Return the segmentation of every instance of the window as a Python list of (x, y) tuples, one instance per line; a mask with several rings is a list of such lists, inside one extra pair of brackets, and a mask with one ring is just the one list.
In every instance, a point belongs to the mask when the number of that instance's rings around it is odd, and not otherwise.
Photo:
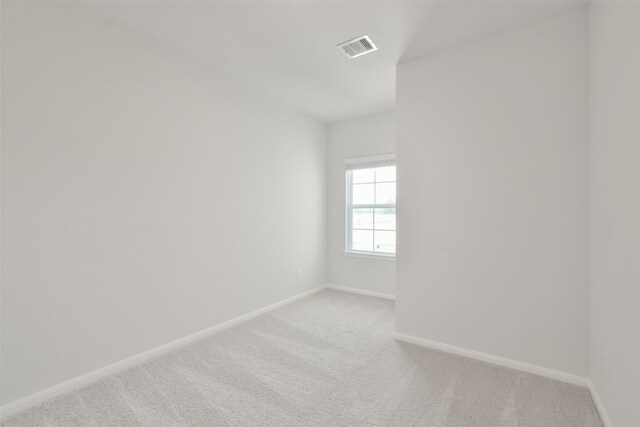
[(351, 163), (347, 162), (346, 181), (347, 185), (346, 240), (346, 251), (351, 252), (371, 255), (394, 256), (396, 252), (396, 167), (393, 160), (379, 161), (375, 161)]

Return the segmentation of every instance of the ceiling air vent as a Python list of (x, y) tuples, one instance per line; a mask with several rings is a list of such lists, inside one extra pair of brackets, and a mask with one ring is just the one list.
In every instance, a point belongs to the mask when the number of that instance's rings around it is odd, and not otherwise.
[(376, 46), (367, 34), (348, 41), (346, 41), (337, 45), (345, 54), (348, 57), (352, 59), (354, 58), (377, 50)]

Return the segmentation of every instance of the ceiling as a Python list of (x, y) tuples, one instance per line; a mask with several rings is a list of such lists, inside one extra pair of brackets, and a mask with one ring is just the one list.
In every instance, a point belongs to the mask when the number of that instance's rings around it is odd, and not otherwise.
[[(395, 68), (397, 63), (417, 58), (450, 47), (583, 6), (583, 1), (480, 1), (260, 1), (173, 1), (95, 1), (82, 4), (114, 23), (156, 40), (208, 66), (324, 122), (332, 122), (393, 109), (395, 100)], [(380, 50), (350, 60), (335, 46), (339, 43), (368, 33)]]

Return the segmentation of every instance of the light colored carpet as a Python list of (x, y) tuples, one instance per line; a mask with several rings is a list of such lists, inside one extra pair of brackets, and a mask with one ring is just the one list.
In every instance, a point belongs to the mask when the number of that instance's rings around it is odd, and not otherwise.
[(326, 290), (159, 358), (107, 378), (71, 394), (57, 398), (6, 420), (5, 426), (58, 425), (182, 426), (187, 425), (261, 425), (280, 426), (297, 425), (316, 426), (339, 425), (450, 426), (572, 426), (589, 427), (602, 425), (587, 389), (441, 352), (395, 341), (392, 337), (394, 326), (394, 303), (387, 300)]

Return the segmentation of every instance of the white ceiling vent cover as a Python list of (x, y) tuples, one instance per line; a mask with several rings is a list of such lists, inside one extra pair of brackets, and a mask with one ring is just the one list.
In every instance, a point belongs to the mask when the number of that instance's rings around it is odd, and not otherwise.
[(374, 51), (378, 49), (377, 47), (369, 37), (368, 35), (364, 35), (348, 41), (346, 41), (337, 45), (345, 54), (348, 57), (352, 59), (357, 57)]

